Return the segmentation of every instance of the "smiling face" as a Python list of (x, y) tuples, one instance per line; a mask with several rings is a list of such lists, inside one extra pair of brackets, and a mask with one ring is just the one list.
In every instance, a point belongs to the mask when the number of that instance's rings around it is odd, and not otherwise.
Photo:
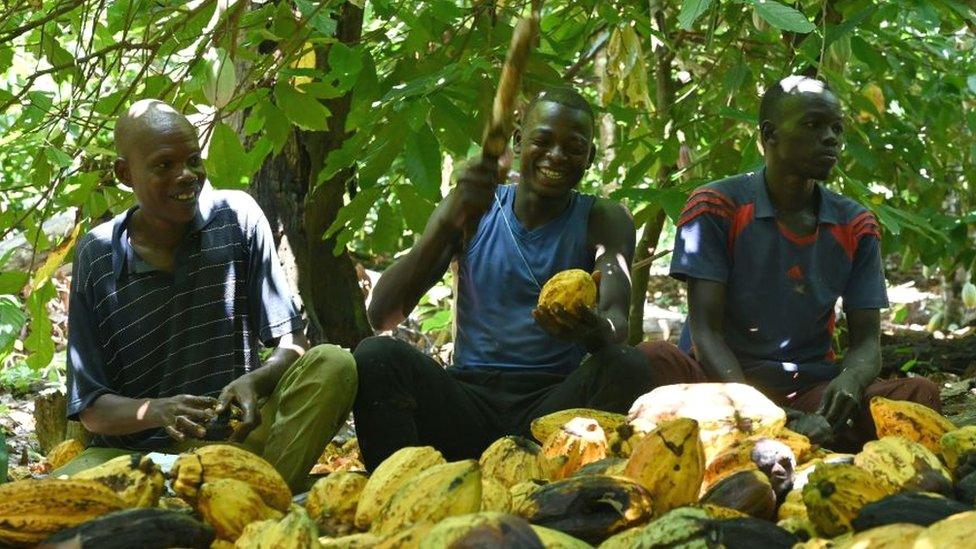
[(522, 183), (538, 195), (552, 197), (565, 195), (579, 183), (584, 173), (592, 163), (595, 151), (592, 141), (593, 133), (593, 120), (587, 112), (552, 101), (541, 100), (535, 104), (526, 115), (522, 128), (515, 136), (517, 150), (521, 153), (520, 175)]
[(116, 162), (115, 169), (118, 178), (132, 187), (143, 217), (152, 224), (179, 227), (187, 225), (196, 214), (199, 196), (206, 179), (197, 133), (187, 119), (164, 104), (156, 102), (150, 105), (141, 115), (120, 121), (121, 128), (117, 129), (116, 136), (120, 157)]
[(843, 124), (839, 101), (828, 89), (802, 91), (797, 89), (781, 98), (775, 116), (763, 121), (764, 148), (767, 164), (774, 163), (795, 175), (806, 179), (825, 180), (836, 163), (840, 152)]

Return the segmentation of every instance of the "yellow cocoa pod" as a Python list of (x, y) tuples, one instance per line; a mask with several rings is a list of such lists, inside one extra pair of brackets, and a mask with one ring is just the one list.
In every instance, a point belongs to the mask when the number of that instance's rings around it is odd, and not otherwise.
[(510, 508), (515, 509), (522, 505), (531, 494), (547, 484), (547, 481), (543, 480), (531, 480), (517, 484), (509, 489), (509, 493), (511, 498), (510, 503)]
[(944, 494), (950, 493), (952, 488), (952, 477), (936, 455), (921, 444), (899, 436), (887, 436), (865, 444), (861, 452), (855, 455), (854, 464), (870, 472), (901, 490), (932, 492)]
[(73, 527), (105, 514), (125, 508), (126, 504), (116, 493), (101, 483), (89, 480), (47, 478), (19, 480), (0, 485), (0, 546), (33, 546), (62, 530)]
[(376, 517), (371, 526), (371, 531), (382, 536), (387, 536), (422, 522), (435, 523), (446, 517), (476, 512), (480, 509), (482, 496), (481, 474), (476, 460), (465, 460), (432, 466), (421, 472), (401, 486)]
[[(281, 520), (259, 521), (253, 522), (246, 527), (234, 546), (240, 549), (318, 549), (319, 545), (317, 528), (303, 507), (293, 505)], [(260, 525), (252, 532), (248, 530), (255, 524)]]
[(698, 423), (693, 419), (679, 418), (663, 422), (637, 443), (624, 469), (624, 476), (635, 480), (650, 492), (655, 517), (659, 516), (672, 509), (697, 501), (704, 473), (704, 451), (699, 435)]
[(197, 510), (207, 523), (211, 525), (219, 538), (232, 542), (238, 539), (247, 525), (256, 521), (281, 519), (281, 512), (266, 505), (258, 492), (247, 483), (233, 478), (220, 478), (203, 484), (199, 490), (196, 505)]
[(939, 549), (972, 547), (976, 538), (976, 510), (956, 514), (932, 524), (919, 534), (915, 541), (914, 549)]
[(406, 529), (383, 538), (374, 547), (374, 549), (418, 549), (422, 540), (434, 525), (428, 522), (423, 522)]
[(904, 437), (919, 443), (935, 453), (940, 452), (940, 439), (945, 433), (957, 429), (950, 421), (934, 410), (918, 403), (906, 401), (896, 401), (881, 397), (873, 397), (870, 402), (870, 411), (875, 423), (878, 437), (883, 437), (891, 435)]
[(849, 538), (838, 542), (834, 545), (834, 549), (913, 549), (917, 537), (924, 531), (924, 527), (915, 524), (897, 523), (878, 527), (858, 533)]
[(792, 519), (807, 521), (808, 517), (806, 506), (803, 500), (803, 496), (802, 489), (798, 488), (794, 488), (787, 493), (777, 512), (777, 519), (780, 521)]
[(540, 463), (540, 446), (527, 438), (516, 436), (506, 436), (496, 440), (481, 455), (479, 463), (484, 477), (494, 479), (508, 489), (519, 483), (533, 479), (543, 478), (543, 473)]
[(720, 452), (737, 441), (756, 436), (775, 437), (786, 424), (786, 413), (768, 398), (751, 386), (739, 383), (696, 383), (666, 385), (654, 389), (635, 400), (628, 415), (629, 422), (637, 432), (648, 433), (660, 423), (677, 418), (689, 418), (698, 422), (699, 434), (704, 448), (706, 465)]
[(542, 455), (544, 459), (557, 458), (563, 456), (566, 460), (561, 460), (558, 466), (550, 468), (547, 472), (549, 480), (558, 480), (570, 476), (586, 464), (601, 460), (607, 456), (607, 441), (603, 430), (594, 419), (577, 417), (570, 420), (558, 430), (552, 433), (542, 448)]
[(802, 490), (804, 503), (809, 517), (820, 535), (827, 537), (836, 537), (852, 530), (851, 522), (864, 505), (879, 500), (893, 492), (892, 486), (869, 472), (854, 465), (842, 464), (824, 464), (815, 469)]
[(480, 511), (487, 512), (487, 511), (507, 513), (511, 508), (511, 496), (507, 488), (494, 478), (482, 475), (482, 499)]
[(367, 530), (382, 509), (405, 483), (419, 474), (437, 465), (445, 464), (445, 460), (439, 451), (429, 446), (422, 447), (408, 447), (398, 450), (383, 461), (370, 476), (360, 495), (355, 517), (355, 526), (362, 530)]
[(371, 549), (381, 542), (382, 538), (370, 533), (356, 533), (338, 537), (330, 537), (324, 536), (319, 538), (321, 549)]
[(57, 469), (66, 464), (82, 452), (85, 448), (83, 443), (76, 439), (68, 439), (58, 444), (47, 453), (46, 460), (52, 470)]
[(305, 507), (309, 515), (318, 525), (320, 533), (334, 537), (345, 536), (353, 533), (355, 529), (355, 516), (360, 496), (367, 482), (367, 477), (363, 474), (346, 471), (338, 471), (318, 480), (313, 486), (309, 492)]
[(971, 309), (976, 307), (976, 286), (972, 282), (968, 282), (964, 284), (961, 293), (961, 297), (963, 302), (966, 307)]
[(971, 425), (950, 431), (944, 434), (940, 439), (941, 454), (946, 463), (951, 471), (956, 472), (958, 466), (967, 453), (976, 452), (976, 425)]
[(572, 408), (555, 412), (535, 419), (531, 422), (530, 429), (534, 438), (541, 443), (545, 443), (553, 433), (559, 430), (568, 422), (577, 417), (595, 420), (607, 434), (628, 422), (625, 415), (588, 408)]
[(798, 518), (794, 517), (792, 518), (781, 519), (775, 524), (779, 527), (795, 535), (801, 539), (817, 538), (817, 533), (815, 528), (808, 518)]
[(440, 520), (420, 541), (420, 549), (432, 549), (472, 547), (511, 547), (544, 549), (542, 542), (529, 523), (519, 517), (504, 513), (487, 511), (450, 517)]
[(593, 546), (579, 539), (557, 530), (533, 524), (531, 527), (539, 537), (545, 549), (592, 549)]
[(85, 480), (92, 480), (102, 483), (114, 491), (131, 507), (153, 507), (157, 505), (164, 489), (165, 479), (160, 468), (149, 458), (140, 454), (133, 454), (128, 456), (120, 456), (95, 467), (75, 473), (71, 478)]
[(259, 493), (266, 504), (285, 513), (291, 504), (291, 491), (282, 477), (273, 466), (256, 454), (235, 446), (223, 444), (214, 444), (197, 448), (180, 455), (174, 463), (170, 471), (173, 491), (191, 503), (196, 501), (199, 489), (202, 484), (221, 478), (233, 478), (247, 483)]
[(557, 273), (546, 282), (539, 295), (538, 304), (539, 308), (551, 308), (555, 305), (559, 305), (566, 310), (571, 312), (575, 311), (581, 306), (592, 308), (596, 306), (597, 288), (590, 273), (580, 269), (571, 269)]

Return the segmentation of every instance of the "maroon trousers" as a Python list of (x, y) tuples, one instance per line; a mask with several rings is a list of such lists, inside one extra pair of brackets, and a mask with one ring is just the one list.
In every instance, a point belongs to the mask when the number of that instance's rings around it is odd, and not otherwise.
[[(879, 396), (894, 400), (910, 401), (922, 404), (940, 412), (941, 406), (939, 386), (925, 378), (917, 377), (890, 380), (876, 380), (866, 388), (861, 400), (861, 406), (848, 433), (840, 433), (841, 437), (855, 444), (862, 444), (877, 437), (874, 424), (868, 405), (872, 397)], [(664, 341), (643, 342), (636, 347), (649, 359), (653, 368), (661, 371), (657, 378), (664, 379), (666, 383), (696, 383), (709, 381), (703, 367), (695, 360), (672, 344)], [(792, 395), (766, 395), (779, 405), (807, 412), (815, 412), (820, 405), (823, 394), (828, 384), (824, 382)]]

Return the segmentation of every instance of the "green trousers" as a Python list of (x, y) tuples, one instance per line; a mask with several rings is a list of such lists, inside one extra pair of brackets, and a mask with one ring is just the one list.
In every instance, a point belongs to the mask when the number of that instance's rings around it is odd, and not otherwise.
[[(307, 474), (325, 447), (344, 423), (351, 410), (357, 390), (357, 375), (353, 356), (347, 351), (335, 345), (319, 345), (309, 350), (289, 367), (261, 409), (261, 424), (247, 436), (242, 446), (263, 457), (279, 471), (294, 492), (306, 490)], [(71, 475), (134, 451), (121, 448), (93, 447), (85, 450), (74, 459), (52, 473), (52, 475)], [(194, 441), (162, 450), (168, 453), (178, 453), (190, 447), (208, 444), (202, 441)]]

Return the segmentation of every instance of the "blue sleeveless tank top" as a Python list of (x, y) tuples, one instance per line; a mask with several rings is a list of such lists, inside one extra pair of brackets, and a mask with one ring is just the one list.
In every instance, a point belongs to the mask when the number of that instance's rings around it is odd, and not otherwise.
[(519, 368), (567, 374), (579, 365), (586, 352), (581, 346), (553, 338), (538, 325), (532, 316), (541, 288), (550, 277), (563, 270), (574, 268), (592, 271), (594, 264), (593, 252), (587, 249), (588, 218), (595, 197), (574, 192), (568, 206), (557, 218), (530, 231), (525, 229), (517, 219), (513, 210), (516, 184), (497, 187), (496, 202), (483, 217), (467, 251), (459, 260), (456, 329), (454, 356), (455, 367), (466, 369), (488, 368), (509, 369)]

